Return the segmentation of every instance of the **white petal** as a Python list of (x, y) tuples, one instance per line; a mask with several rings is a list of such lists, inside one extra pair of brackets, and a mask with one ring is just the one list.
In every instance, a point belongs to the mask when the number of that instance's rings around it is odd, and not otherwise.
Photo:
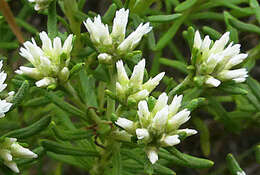
[(168, 146), (172, 146), (176, 145), (180, 143), (179, 136), (180, 135), (173, 135), (171, 136), (167, 136), (163, 139), (163, 143), (167, 145)]
[(206, 79), (205, 84), (206, 84), (212, 87), (218, 87), (221, 83), (222, 82), (217, 79), (213, 77), (210, 77)]
[(106, 53), (102, 53), (98, 55), (98, 60), (102, 62), (106, 62), (106, 63), (111, 61), (112, 60), (112, 56)]
[(150, 92), (157, 86), (164, 76), (165, 74), (165, 72), (163, 72), (159, 74), (153, 78), (148, 80), (144, 85), (143, 83), (143, 88), (148, 90)]
[(142, 90), (134, 94), (129, 96), (128, 99), (133, 99), (137, 102), (144, 99), (149, 96), (149, 92), (145, 89), (146, 90)]
[(67, 53), (67, 54), (71, 52), (72, 48), (72, 42), (73, 36), (74, 35), (70, 34), (65, 41), (63, 45), (63, 49), (62, 47), (63, 52)]
[(190, 119), (190, 111), (189, 111), (186, 109), (183, 110), (179, 112), (175, 115), (171, 117), (168, 121), (168, 127), (170, 130), (178, 128), (179, 126), (186, 122)]
[(4, 161), (4, 164), (12, 170), (13, 172), (18, 173), (19, 173), (19, 170), (15, 162), (11, 161)]
[(141, 140), (141, 139), (148, 140), (150, 136), (148, 130), (143, 128), (140, 128), (136, 129), (136, 134), (138, 139)]
[(161, 94), (158, 98), (154, 108), (152, 112), (155, 113), (160, 110), (166, 106), (168, 101), (168, 97), (166, 93), (165, 92)]
[(247, 73), (248, 73), (246, 69), (244, 68), (239, 69), (226, 71), (224, 71), (220, 72), (218, 76), (220, 79), (227, 80), (239, 78), (244, 78), (248, 77)]
[(158, 160), (158, 156), (156, 148), (151, 148), (147, 151), (147, 155), (151, 163), (153, 164)]
[(118, 10), (116, 13), (115, 17), (113, 21), (113, 27), (111, 35), (112, 38), (119, 39), (119, 42), (122, 42), (123, 38), (124, 40), (125, 35), (126, 27), (128, 20), (129, 10), (127, 9), (126, 11), (123, 7), (122, 9)]
[(132, 121), (125, 118), (123, 118), (119, 117), (115, 123), (119, 126), (126, 130), (130, 130), (134, 129), (134, 122), (132, 122)]
[(17, 143), (13, 143), (10, 148), (10, 149), (12, 153), (12, 155), (13, 155), (20, 158), (36, 158), (38, 157), (37, 154), (34, 153), (28, 149), (23, 147)]
[(145, 59), (142, 59), (134, 68), (132, 75), (130, 79), (130, 84), (131, 82), (130, 86), (132, 87), (136, 86), (140, 86), (143, 82), (144, 71), (145, 67)]
[(145, 23), (147, 24), (140, 24), (137, 29), (133, 32), (119, 45), (117, 49), (121, 52), (124, 52), (133, 50), (137, 45), (139, 43), (143, 36), (144, 35), (148, 33), (152, 30), (152, 27), (149, 26), (149, 23)]
[(168, 106), (165, 106), (163, 109), (156, 113), (155, 117), (153, 118), (152, 127), (156, 130), (162, 132), (163, 132), (164, 128), (165, 128), (168, 118)]
[(178, 95), (180, 96), (176, 95), (175, 95), (173, 99), (171, 104), (169, 106), (169, 114), (170, 116), (175, 115), (178, 111), (181, 105), (182, 100), (183, 96), (184, 95)]
[(204, 38), (204, 39), (201, 46), (201, 50), (204, 52), (209, 50), (210, 46), (212, 41), (210, 39), (208, 35)]
[(200, 49), (202, 44), (202, 40), (199, 32), (198, 29), (195, 33), (194, 40), (193, 48), (194, 47), (198, 49)]
[(196, 130), (192, 129), (180, 129), (176, 131), (178, 132), (177, 133), (185, 132), (187, 137), (188, 136), (194, 135), (198, 133)]
[(248, 55), (249, 54), (239, 54), (235, 56), (229, 60), (224, 69), (229, 69), (236, 65), (237, 65), (243, 62), (245, 58), (246, 59)]
[(116, 63), (117, 70), (118, 80), (120, 83), (120, 84), (125, 85), (129, 82), (129, 79), (126, 72), (124, 67), (123, 62), (124, 61), (120, 60)]
[(45, 31), (44, 31), (40, 33), (39, 34), (40, 38), (42, 41), (42, 47), (43, 51), (50, 52), (52, 51), (52, 44), (51, 39), (50, 39)]
[(55, 84), (56, 82), (56, 80), (54, 78), (50, 77), (46, 77), (40, 80), (35, 83), (37, 87), (46, 87), (50, 85), (51, 84)]

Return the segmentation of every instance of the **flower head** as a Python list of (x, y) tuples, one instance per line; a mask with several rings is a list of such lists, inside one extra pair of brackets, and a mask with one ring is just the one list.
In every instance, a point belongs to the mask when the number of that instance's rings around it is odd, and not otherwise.
[(198, 31), (196, 31), (194, 39), (193, 52), (192, 57), (192, 61), (196, 67), (196, 76), (205, 76), (205, 84), (212, 87), (216, 87), (220, 85), (224, 81), (232, 80), (237, 83), (244, 82), (248, 76), (247, 74), (247, 70), (244, 68), (239, 69), (231, 70), (230, 69), (240, 64), (247, 58), (247, 54), (240, 53), (240, 44), (233, 44), (232, 42), (226, 47), (227, 43), (228, 44), (230, 32), (226, 32), (220, 39), (214, 42), (207, 36), (202, 40)]
[(165, 73), (163, 72), (159, 74), (153, 78), (148, 80), (147, 82), (143, 83), (143, 80), (145, 68), (145, 59), (143, 59), (135, 66), (132, 74), (130, 78), (128, 76), (125, 69), (122, 61), (121, 60), (116, 63), (118, 77), (118, 81), (116, 83), (116, 94), (118, 98), (122, 101), (127, 101), (132, 100), (136, 102), (137, 102), (146, 98), (154, 88), (158, 85), (160, 81), (163, 77)]
[[(110, 34), (108, 26), (102, 23), (100, 15), (96, 16), (93, 21), (89, 18), (84, 22), (84, 24), (88, 31), (90, 35), (90, 38), (93, 43), (99, 52), (102, 54), (106, 53), (106, 54), (111, 56), (110, 58), (114, 56), (118, 59), (123, 55), (127, 53), (132, 51), (138, 44), (144, 35), (151, 31), (152, 27), (149, 26), (149, 23), (141, 24), (137, 27), (137, 29), (128, 36), (125, 39), (126, 28), (128, 20), (129, 10), (125, 10), (124, 7), (116, 12), (115, 19), (114, 17), (112, 31)], [(104, 55), (100, 56), (98, 56), (98, 59), (104, 63)], [(106, 59), (110, 57), (106, 56)]]
[[(13, 92), (10, 92), (9, 95), (10, 97), (5, 98), (7, 99), (1, 100), (0, 98), (0, 118), (4, 117), (6, 112), (8, 112), (12, 105), (13, 104), (8, 101), (10, 101), (9, 99), (13, 94)], [(7, 77), (7, 74), (3, 71), (1, 72), (0, 73), (0, 92), (2, 92), (7, 86), (8, 85), (4, 83)], [(0, 61), (0, 70), (1, 70), (3, 65), (3, 61)]]
[(0, 143), (0, 156), (3, 160), (5, 165), (10, 168), (10, 169), (16, 173), (19, 173), (19, 170), (15, 162), (14, 163), (14, 158), (36, 158), (39, 156), (28, 149), (23, 147), (18, 143), (16, 138), (5, 138), (5, 140), (4, 141)]
[[(183, 133), (187, 136), (195, 135), (198, 131), (191, 129), (179, 129), (179, 127), (190, 119), (190, 111), (184, 109), (180, 110), (182, 98), (182, 95), (178, 96), (176, 95), (170, 104), (168, 104), (168, 97), (166, 93), (162, 93), (157, 100), (151, 112), (148, 107), (148, 103), (143, 100), (138, 103), (138, 110), (137, 114), (138, 116), (138, 120), (135, 124), (131, 121), (127, 119), (123, 119), (127, 121), (123, 123), (130, 123), (125, 127), (121, 127), (126, 131), (133, 135), (136, 135), (138, 142), (146, 145), (147, 155), (151, 163), (155, 163), (158, 159), (157, 151), (158, 147), (165, 147), (172, 146), (176, 145), (180, 143), (180, 134)], [(116, 121), (118, 122), (122, 121), (122, 118), (120, 118)], [(131, 122), (131, 128), (129, 126)]]
[(35, 3), (34, 9), (37, 11), (42, 10), (48, 7), (50, 3), (52, 0), (28, 0), (29, 2), (34, 3)]
[(61, 39), (58, 37), (54, 38), (53, 43), (45, 32), (41, 32), (39, 35), (42, 42), (42, 47), (37, 46), (35, 41), (32, 37), (32, 42), (28, 41), (25, 42), (23, 47), (20, 50), (20, 55), (30, 61), (34, 68), (22, 66), (15, 73), (26, 75), (34, 79), (39, 80), (36, 82), (36, 86), (41, 87), (45, 87), (51, 84), (54, 84), (58, 82), (58, 80), (61, 82), (67, 82), (69, 75), (69, 71), (68, 67), (70, 60), (70, 53), (72, 49), (72, 41), (73, 35), (69, 35), (62, 46)]

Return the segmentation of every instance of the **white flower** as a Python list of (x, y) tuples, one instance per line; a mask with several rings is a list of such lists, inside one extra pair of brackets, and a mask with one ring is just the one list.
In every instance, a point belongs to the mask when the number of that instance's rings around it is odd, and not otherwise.
[(62, 83), (67, 81), (69, 77), (69, 72), (68, 67), (70, 59), (70, 53), (72, 49), (72, 41), (73, 35), (69, 35), (62, 46), (61, 39), (58, 37), (54, 38), (53, 43), (45, 32), (41, 32), (39, 35), (42, 42), (42, 47), (40, 48), (36, 43), (32, 37), (32, 42), (28, 41), (24, 42), (24, 49), (23, 46), (20, 50), (20, 55), (27, 59), (27, 60), (31, 62), (34, 68), (22, 66), (15, 72), (18, 74), (22, 74), (30, 77), (39, 81), (35, 84), (39, 87), (45, 87), (51, 84), (56, 83), (59, 79)]
[(50, 3), (52, 0), (28, 0), (29, 2), (34, 3), (35, 3), (34, 9), (37, 11), (42, 10), (48, 7)]
[[(7, 98), (3, 100), (1, 98), (0, 101), (0, 118), (4, 117), (6, 112), (8, 112), (12, 105), (13, 104), (7, 101), (8, 100), (8, 96)], [(4, 83), (7, 77), (7, 74), (3, 71), (1, 72), (0, 73), (0, 92), (2, 92), (7, 86), (8, 85)], [(1, 70), (3, 65), (3, 61), (0, 61), (0, 72)], [(10, 95), (12, 95), (11, 93)]]
[(134, 129), (134, 122), (132, 122), (132, 121), (125, 118), (123, 118), (119, 117), (115, 123), (119, 126), (128, 131), (132, 131), (130, 130)]
[(180, 135), (169, 135), (171, 136), (167, 136), (162, 139), (162, 142), (167, 146), (172, 146), (176, 145), (180, 143), (179, 136)]
[(128, 20), (129, 10), (125, 10), (123, 7), (122, 9), (118, 10), (113, 21), (113, 26), (111, 34), (109, 32), (108, 26), (102, 23), (100, 15), (96, 16), (93, 21), (89, 18), (84, 22), (84, 24), (88, 31), (90, 35), (90, 38), (93, 43), (99, 52), (108, 54), (117, 57), (130, 52), (136, 47), (144, 35), (151, 31), (152, 29), (153, 28), (149, 26), (149, 23), (141, 24), (137, 27), (137, 29), (133, 32), (126, 38), (125, 39), (126, 28)]
[(84, 22), (84, 24), (90, 34), (90, 37), (92, 41), (94, 44), (108, 46), (112, 44), (112, 39), (109, 33), (108, 25), (105, 25), (102, 23), (100, 15), (96, 16), (93, 21), (89, 18)]
[(126, 11), (123, 7), (122, 9), (118, 10), (116, 13), (113, 23), (113, 27), (112, 31), (111, 36), (116, 42), (120, 43), (124, 40), (125, 36), (126, 28), (128, 20), (129, 10), (127, 9)]
[(136, 30), (129, 35), (118, 47), (118, 49), (121, 53), (123, 52), (132, 51), (137, 45), (145, 34), (149, 33), (152, 29), (153, 28), (149, 26), (149, 23), (141, 24), (143, 23), (141, 23)]
[[(138, 103), (138, 109), (137, 113), (139, 120), (135, 123), (127, 119), (121, 118), (117, 120), (116, 124), (123, 128), (124, 130), (132, 135), (135, 134), (138, 140), (137, 143), (146, 145), (147, 155), (150, 161), (154, 164), (158, 159), (158, 155), (156, 151), (158, 147), (163, 147), (172, 146), (176, 145), (180, 143), (179, 135), (186, 134), (186, 136), (196, 135), (197, 131), (192, 129), (179, 129), (179, 127), (190, 119), (190, 112), (186, 109), (180, 110), (183, 95), (176, 95), (170, 104), (168, 106), (168, 97), (166, 93), (162, 93), (158, 98), (153, 108), (149, 112), (148, 104), (144, 99)], [(135, 130), (135, 132), (132, 131)]]
[(185, 109), (181, 111), (169, 118), (168, 123), (168, 128), (172, 129), (173, 128), (177, 128), (181, 125), (186, 122), (190, 119), (190, 111), (189, 111), (186, 109)]
[(177, 133), (179, 133), (183, 132), (187, 135), (185, 136), (189, 136), (197, 134), (197, 131), (193, 129), (178, 129), (178, 131)]
[(5, 138), (5, 140), (4, 141), (0, 143), (0, 157), (4, 160), (4, 164), (16, 173), (19, 173), (19, 170), (16, 164), (13, 160), (13, 158), (36, 158), (39, 156), (28, 149), (21, 146), (17, 141), (17, 139), (13, 138)]
[(128, 77), (122, 61), (123, 60), (119, 60), (116, 64), (117, 70), (117, 78), (118, 80), (116, 84), (116, 94), (119, 99), (123, 101), (126, 101), (130, 99), (135, 101), (137, 102), (146, 98), (156, 86), (157, 86), (164, 75), (164, 72), (159, 74), (155, 77), (154, 78), (149, 80), (145, 83), (143, 85), (143, 80), (145, 68), (145, 59), (142, 59), (134, 68), (133, 72), (130, 78), (130, 80)]
[(248, 76), (248, 72), (244, 68), (242, 69), (228, 70), (241, 63), (247, 58), (248, 54), (240, 54), (240, 44), (235, 44), (234, 46), (232, 42), (226, 47), (229, 40), (229, 34), (231, 33), (227, 32), (218, 40), (211, 46), (212, 41), (210, 39), (208, 35), (202, 40), (198, 31), (196, 31), (194, 39), (194, 46), (193, 44), (194, 49), (192, 59), (196, 57), (196, 62), (194, 63), (196, 67), (197, 75), (202, 76), (206, 76), (205, 80), (205, 84), (211, 87), (217, 87), (224, 81), (234, 80), (237, 83), (244, 82)]
[(158, 160), (158, 156), (157, 149), (154, 147), (152, 147), (148, 149), (147, 154), (148, 157), (151, 163), (153, 164)]

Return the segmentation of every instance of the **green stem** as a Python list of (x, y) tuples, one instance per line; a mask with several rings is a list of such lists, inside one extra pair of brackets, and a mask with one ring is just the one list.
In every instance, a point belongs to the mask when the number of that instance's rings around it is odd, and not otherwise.
[[(108, 89), (114, 94), (115, 94), (116, 88), (116, 74), (114, 72), (114, 65), (111, 65), (109, 68), (110, 83), (109, 81), (108, 85)], [(111, 118), (112, 113), (115, 111), (115, 100), (109, 97), (107, 97), (107, 109), (106, 116), (109, 121)]]
[(176, 94), (181, 92), (185, 90), (191, 82), (192, 74), (189, 74), (182, 82), (173, 89), (170, 91), (168, 97), (169, 95), (169, 97), (170, 102), (175, 94), (176, 96)]

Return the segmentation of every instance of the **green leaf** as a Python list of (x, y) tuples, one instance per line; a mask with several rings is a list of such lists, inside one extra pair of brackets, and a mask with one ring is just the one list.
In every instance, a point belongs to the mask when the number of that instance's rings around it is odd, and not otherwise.
[(115, 15), (117, 9), (117, 5), (114, 3), (112, 4), (111, 4), (106, 12), (102, 18), (102, 20), (106, 23), (108, 23), (112, 21)]
[(197, 1), (198, 0), (187, 0), (183, 2), (176, 6), (175, 11), (177, 12), (181, 12), (186, 10), (192, 7)]
[(244, 95), (248, 94), (248, 91), (244, 89), (244, 88), (239, 85), (235, 84), (235, 85), (233, 84), (231, 85), (221, 85), (218, 89), (223, 91), (227, 93), (227, 94), (240, 95)]
[(222, 104), (217, 101), (216, 100), (214, 97), (210, 97), (208, 98), (209, 102), (208, 108), (209, 108), (211, 113), (212, 111), (214, 115), (217, 116), (218, 119), (223, 122), (223, 123), (227, 129), (235, 133), (239, 132), (240, 128), (237, 122), (233, 121), (225, 109), (222, 105)]
[(56, 95), (55, 94), (54, 92), (46, 92), (45, 94), (47, 98), (48, 98), (56, 105), (65, 111), (71, 114), (79, 117), (85, 120), (86, 120), (86, 116), (85, 112), (82, 111), (74, 106), (73, 106), (70, 104), (66, 102), (62, 99)]
[(84, 156), (97, 157), (99, 156), (98, 152), (94, 151), (90, 151), (85, 149), (79, 148), (74, 147), (76, 146), (70, 146), (64, 143), (62, 144), (54, 141), (48, 140), (45, 140), (41, 141), (41, 143), (42, 147), (43, 146), (45, 150), (50, 151), (54, 153), (66, 155), (80, 156)]
[(169, 175), (176, 175), (176, 173), (172, 170), (169, 168), (158, 163), (157, 163), (153, 165), (154, 167), (154, 171), (159, 174), (162, 175), (160, 174)]
[(226, 160), (227, 166), (229, 170), (232, 175), (239, 175), (237, 174), (242, 173), (244, 172), (240, 167), (238, 163), (232, 154), (229, 153), (226, 158)]
[(22, 139), (27, 138), (31, 136), (35, 135), (40, 132), (44, 130), (44, 129), (48, 127), (48, 126), (51, 121), (51, 117), (49, 116), (45, 117), (43, 117), (43, 118), (36, 122), (31, 125), (24, 128), (19, 129), (11, 131), (3, 135), (2, 137), (14, 137), (18, 139)]
[(121, 163), (122, 163), (120, 151), (120, 145), (121, 144), (117, 143), (116, 144), (113, 148), (113, 152), (112, 163), (113, 161), (112, 175), (121, 175), (122, 173), (122, 167)]
[(58, 34), (57, 27), (57, 22), (56, 7), (56, 0), (52, 1), (48, 8), (48, 17), (47, 26), (48, 34), (51, 39), (54, 39), (57, 35)]
[(13, 103), (12, 107), (10, 108), (13, 109), (20, 104), (23, 100), (29, 89), (29, 83), (26, 79), (22, 84), (13, 98), (11, 102), (12, 103)]
[(167, 32), (163, 34), (163, 35), (159, 40), (155, 48), (156, 51), (162, 50), (168, 43), (169, 42), (170, 42), (175, 35), (179, 28), (182, 24), (186, 17), (187, 16), (183, 16), (181, 17), (173, 23), (171, 27), (167, 30)]
[(183, 15), (179, 13), (174, 13), (176, 14), (166, 15), (158, 15), (148, 16), (147, 18), (149, 22), (156, 22), (160, 23), (172, 21), (176, 19), (177, 19)]
[(71, 165), (76, 166), (85, 170), (88, 170), (88, 168), (84, 166), (80, 163), (79, 162), (78, 158), (74, 158), (73, 156), (65, 155), (56, 154), (52, 152), (47, 151), (47, 156), (51, 158), (60, 162), (61, 162)]
[(222, 36), (221, 33), (220, 33), (214, 29), (210, 27), (206, 26), (205, 25), (202, 29), (204, 33), (208, 34), (209, 35), (211, 39), (216, 40), (217, 40)]
[(74, 130), (76, 131), (64, 130), (60, 129), (54, 124), (53, 123), (52, 130), (57, 138), (58, 138), (65, 141), (72, 140), (72, 141), (75, 140), (89, 139), (93, 136), (93, 131), (89, 130), (86, 131), (82, 130)]
[(196, 128), (199, 132), (200, 138), (200, 146), (202, 151), (204, 155), (204, 156), (208, 157), (210, 154), (210, 133), (208, 127), (205, 122), (203, 122), (200, 118), (196, 117), (194, 118), (193, 116), (192, 121), (194, 124)]
[(183, 165), (187, 167), (196, 168), (208, 168), (213, 166), (214, 164), (215, 163), (211, 161), (206, 159), (200, 158), (195, 157), (184, 153), (179, 152), (178, 150), (172, 147), (171, 148), (167, 148), (168, 151), (179, 159), (184, 162)]
[(247, 79), (247, 83), (250, 89), (255, 96), (258, 100), (260, 103), (260, 86), (259, 82), (251, 77), (248, 77)]
[(206, 104), (206, 99), (204, 98), (198, 98), (194, 99), (189, 102), (185, 105), (185, 109), (186, 108), (190, 111), (192, 111), (201, 106)]
[(175, 68), (180, 71), (186, 74), (188, 74), (187, 65), (184, 63), (180, 61), (172, 60), (165, 58), (159, 58), (159, 62), (164, 65), (169, 66)]
[(231, 18), (233, 19), (230, 19), (230, 24), (238, 29), (240, 29), (242, 31), (250, 32), (259, 34), (260, 36), (260, 27), (256, 26), (257, 25), (245, 23), (239, 20), (235, 19)]
[(96, 83), (95, 79), (90, 75), (90, 76), (86, 74), (87, 73), (83, 70), (79, 73), (81, 88), (81, 90), (84, 98), (83, 98), (85, 103), (89, 106), (93, 106), (96, 107), (98, 106), (97, 102), (96, 89), (95, 83)]

